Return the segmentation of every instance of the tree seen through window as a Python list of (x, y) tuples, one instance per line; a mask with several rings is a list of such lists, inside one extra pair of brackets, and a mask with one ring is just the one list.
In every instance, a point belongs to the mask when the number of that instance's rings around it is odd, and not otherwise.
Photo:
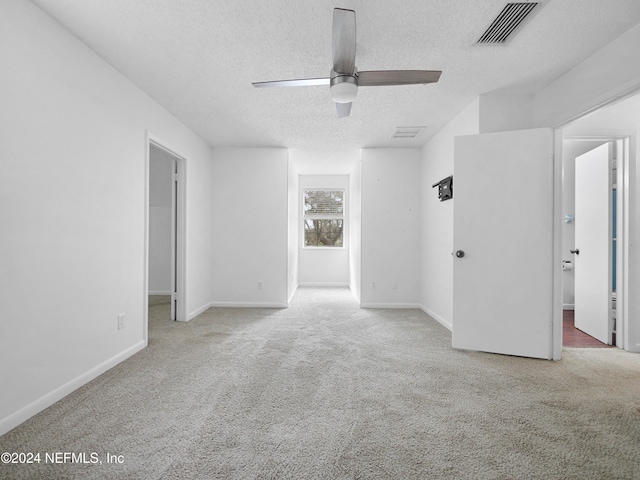
[(304, 245), (308, 247), (343, 247), (344, 214), (344, 190), (308, 190), (304, 189)]

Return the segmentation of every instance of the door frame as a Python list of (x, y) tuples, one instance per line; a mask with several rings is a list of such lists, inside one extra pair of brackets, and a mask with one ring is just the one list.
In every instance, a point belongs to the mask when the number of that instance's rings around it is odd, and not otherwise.
[(150, 146), (152, 145), (167, 152), (176, 159), (177, 180), (172, 188), (175, 192), (172, 210), (172, 223), (175, 227), (172, 237), (172, 285), (176, 293), (175, 316), (175, 321), (187, 321), (186, 296), (186, 178), (187, 161), (186, 157), (182, 155), (174, 148), (151, 132), (146, 131), (145, 148), (145, 174), (144, 197), (144, 290), (143, 336), (144, 340), (148, 344), (148, 305), (149, 283), (149, 214), (150, 208), (149, 201), (150, 179)]
[[(557, 159), (555, 172), (556, 186), (554, 190), (554, 223), (556, 227), (554, 237), (554, 290), (556, 297), (553, 310), (559, 312), (553, 317), (558, 319), (553, 328), (553, 360), (560, 360), (563, 344), (562, 307), (563, 303), (562, 286), (562, 229), (563, 213), (562, 196), (564, 179), (563, 174), (563, 148), (565, 140), (602, 141), (613, 142), (616, 150), (617, 168), (616, 176), (617, 188), (617, 241), (616, 278), (617, 287), (616, 312), (616, 346), (629, 350), (628, 298), (629, 258), (629, 235), (630, 229), (629, 218), (630, 164), (630, 135), (578, 136), (565, 136), (562, 128), (595, 111), (589, 110), (554, 129), (555, 155)], [(618, 98), (600, 106), (602, 108), (622, 99)]]

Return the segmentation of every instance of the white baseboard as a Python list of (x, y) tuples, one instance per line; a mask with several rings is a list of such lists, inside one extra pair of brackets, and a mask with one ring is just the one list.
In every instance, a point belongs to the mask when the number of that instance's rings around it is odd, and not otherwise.
[(452, 331), (452, 324), (451, 322), (444, 319), (444, 318), (425, 307), (421, 305), (420, 308), (421, 310), (435, 320), (446, 328), (450, 331)]
[(146, 347), (146, 341), (141, 341), (136, 344), (93, 368), (75, 378), (50, 392), (14, 413), (0, 420), (0, 435), (3, 435), (35, 415), (46, 409), (82, 386), (88, 383), (102, 374)]
[(189, 321), (201, 314), (213, 306), (213, 302), (210, 302), (193, 311), (188, 314), (186, 322), (187, 321)]
[(360, 303), (360, 308), (367, 309), (421, 309), (421, 306), (419, 304), (411, 303)]
[(171, 295), (171, 292), (169, 291), (150, 291), (149, 290), (148, 295), (159, 295), (166, 296)]
[(208, 305), (211, 307), (241, 308), (272, 308), (277, 309), (288, 308), (288, 303), (278, 303), (276, 302), (272, 303), (250, 302), (212, 302)]
[(349, 283), (347, 282), (299, 282), (298, 286), (301, 287), (321, 287), (319, 288), (326, 287), (324, 288), (331, 287), (349, 287)]
[(574, 304), (563, 304), (563, 310), (574, 310), (575, 306)]

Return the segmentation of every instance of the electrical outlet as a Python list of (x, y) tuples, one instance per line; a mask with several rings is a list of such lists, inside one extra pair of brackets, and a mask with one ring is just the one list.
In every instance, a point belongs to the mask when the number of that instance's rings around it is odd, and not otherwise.
[(397, 282), (398, 281), (394, 280), (392, 282), (392, 287), (393, 289), (397, 289)]
[(124, 324), (125, 314), (123, 313), (118, 315), (118, 330), (121, 330), (125, 328), (125, 322)]
[(263, 285), (261, 281), (258, 281), (257, 284), (257, 289), (262, 289), (263, 287)]

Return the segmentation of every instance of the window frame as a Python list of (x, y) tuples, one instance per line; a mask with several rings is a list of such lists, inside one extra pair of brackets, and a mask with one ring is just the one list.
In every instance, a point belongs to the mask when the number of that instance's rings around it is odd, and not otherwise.
[[(331, 250), (331, 251), (347, 249), (347, 201), (346, 188), (342, 187), (303, 187), (301, 191), (301, 245), (303, 249), (318, 250)], [(342, 220), (342, 246), (324, 246), (306, 245), (305, 227), (307, 219), (324, 220)], [(342, 215), (311, 215), (309, 216), (305, 214), (305, 193), (308, 192), (342, 192)]]

